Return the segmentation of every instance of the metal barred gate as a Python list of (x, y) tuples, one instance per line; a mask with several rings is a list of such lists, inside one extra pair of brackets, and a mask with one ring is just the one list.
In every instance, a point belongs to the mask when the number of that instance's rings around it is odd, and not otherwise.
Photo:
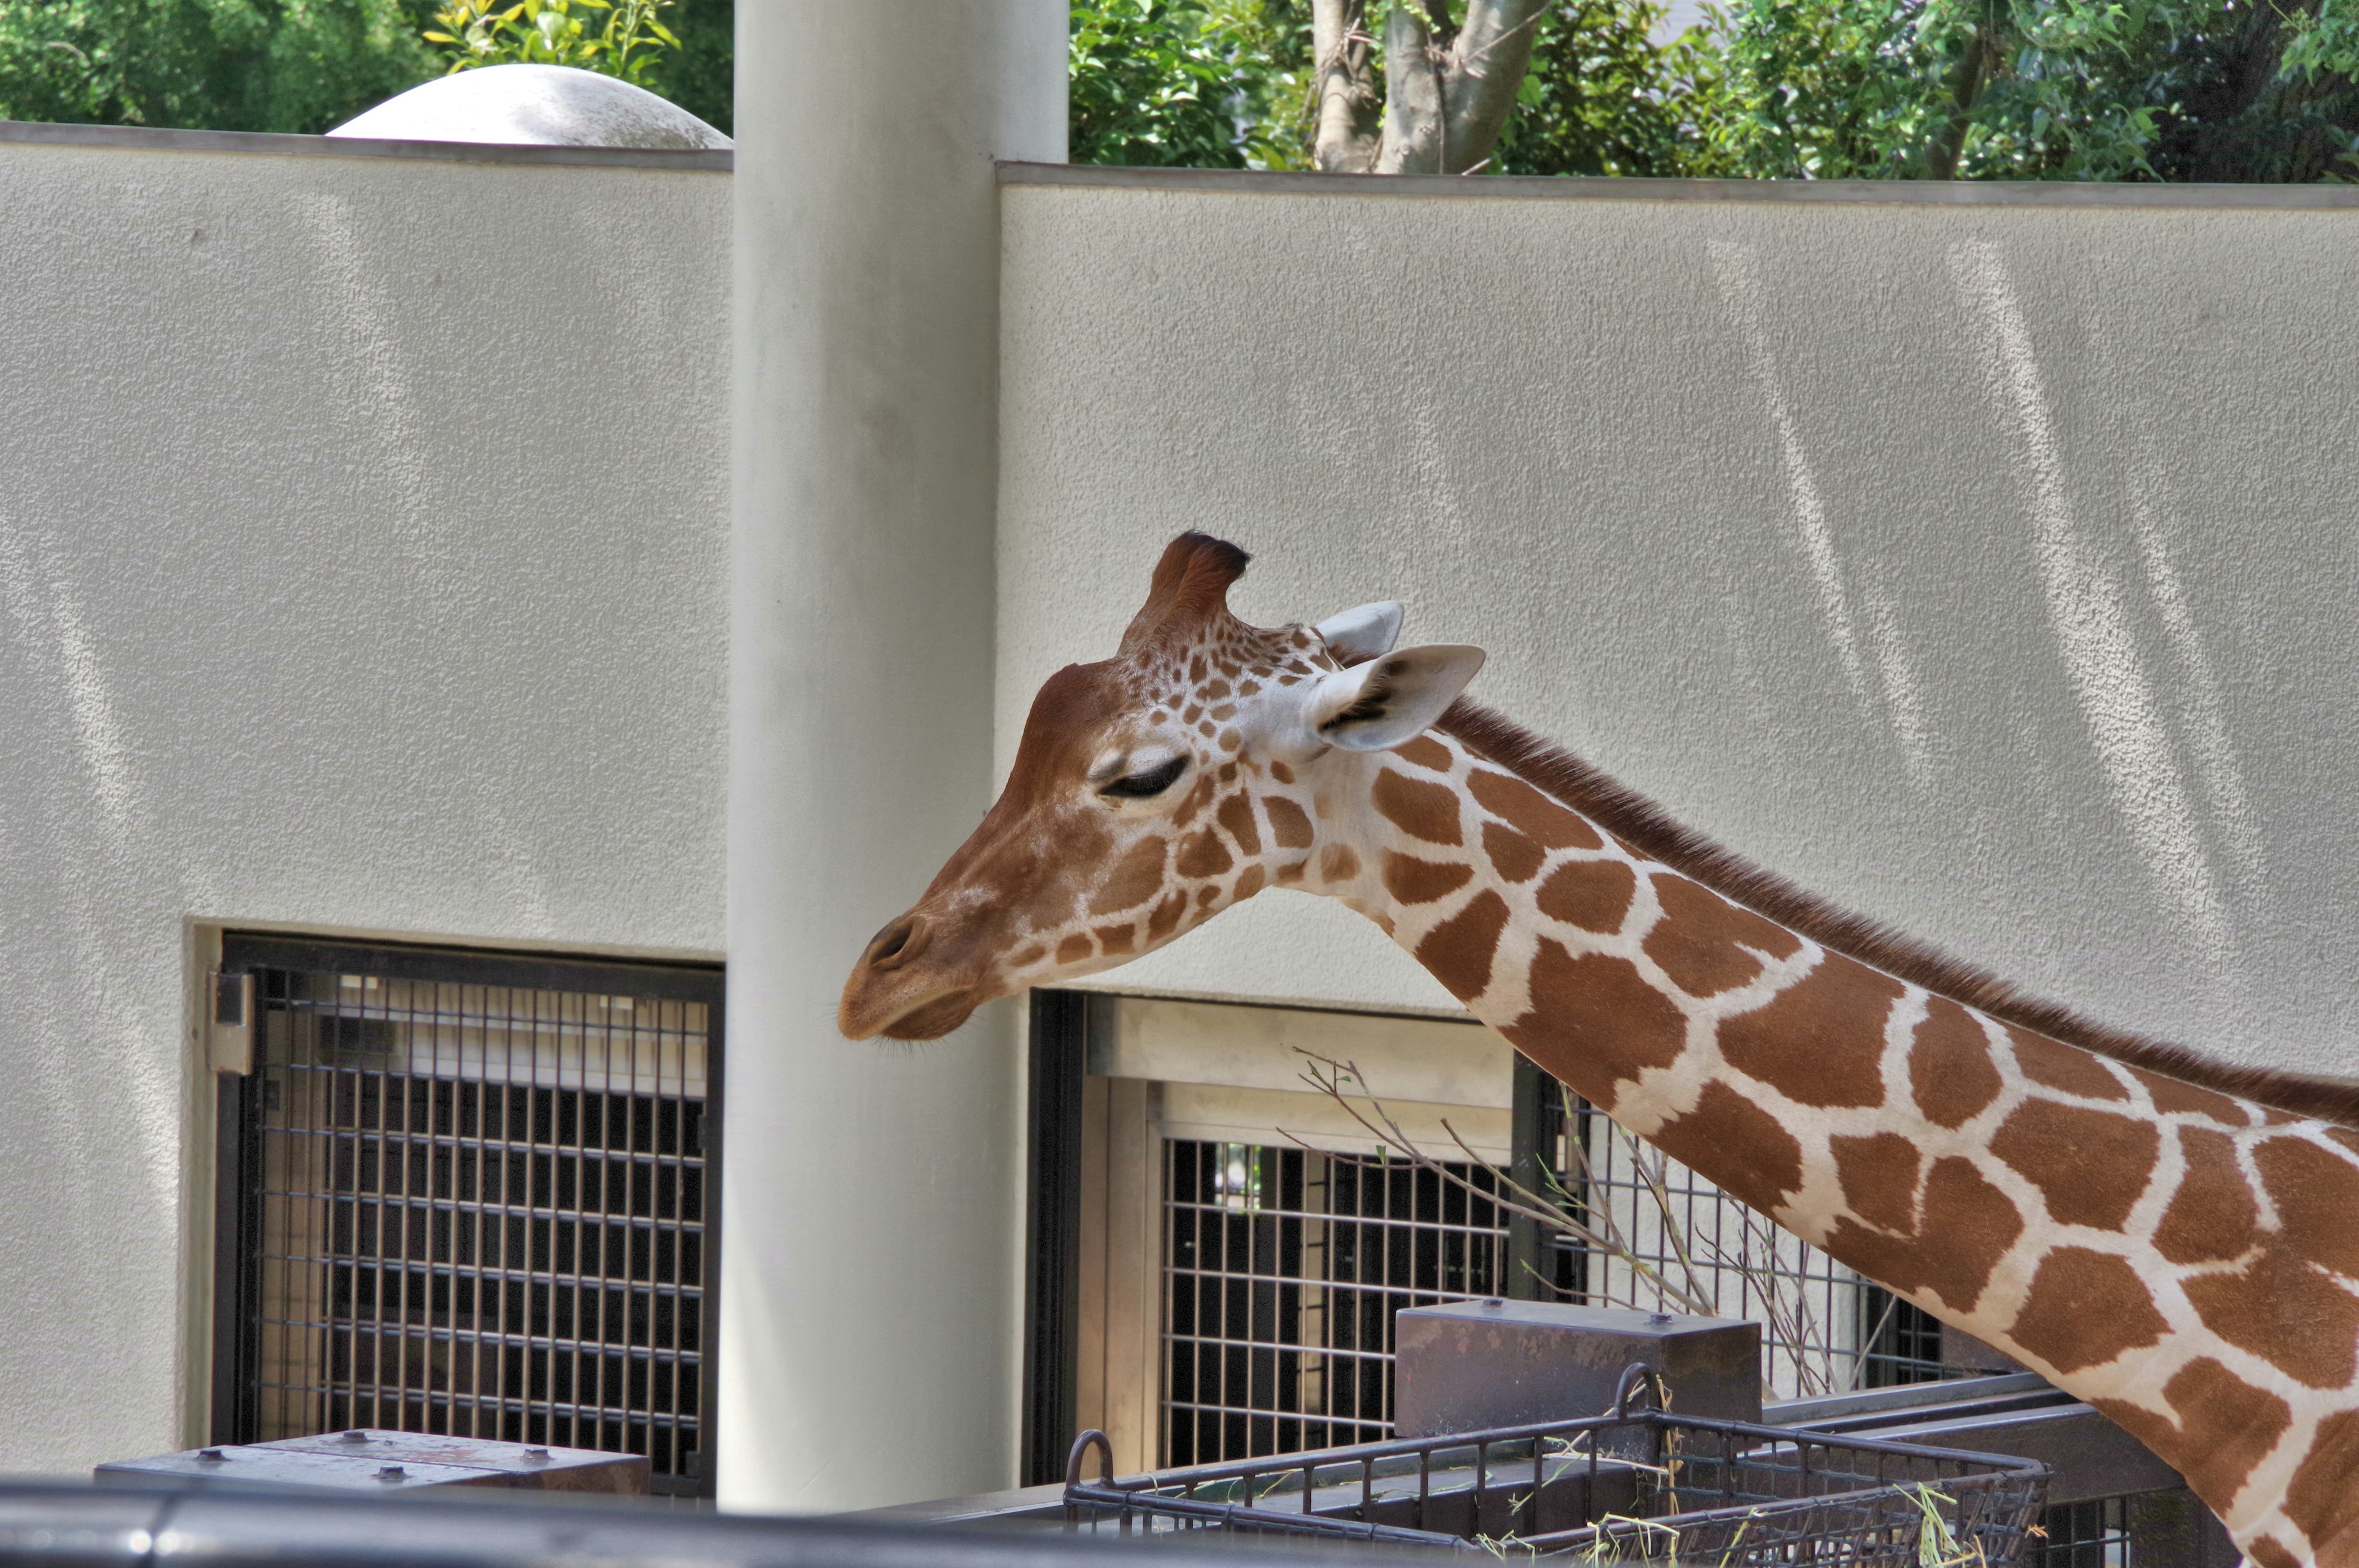
[(254, 979), (252, 1070), (222, 1076), (213, 1439), (234, 1444), (366, 1426), (647, 1454), (658, 1492), (708, 1493), (722, 1014), (720, 970), (229, 935), (222, 972)]

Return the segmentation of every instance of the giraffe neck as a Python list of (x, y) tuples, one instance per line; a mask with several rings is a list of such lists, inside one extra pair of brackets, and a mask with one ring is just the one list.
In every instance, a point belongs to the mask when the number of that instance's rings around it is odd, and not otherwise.
[(1348, 760), (1316, 801), (1322, 848), (1309, 883), (1372, 917), (1488, 1025), (1624, 1126), (1846, 1264), (2091, 1400), (2178, 1467), (2263, 1568), (2359, 1558), (2359, 1131), (2288, 1116), (2037, 1034), (1832, 951), (1620, 842), (1590, 819), (1449, 735), (1432, 732), (1397, 750)]

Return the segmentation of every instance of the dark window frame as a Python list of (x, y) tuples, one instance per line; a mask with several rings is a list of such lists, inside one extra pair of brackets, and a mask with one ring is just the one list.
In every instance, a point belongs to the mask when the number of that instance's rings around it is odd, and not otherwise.
[[(714, 1490), (722, 1237), (723, 1097), (726, 1056), (725, 971), (722, 966), (419, 944), (354, 941), (230, 930), (223, 933), (220, 971), (226, 978), (264, 970), (374, 976), (380, 979), (611, 994), (702, 1003), (708, 1011), (705, 1104), (701, 1132), (708, 1179), (703, 1191), (703, 1325), (695, 1474), (658, 1488), (710, 1498)], [(263, 1224), (260, 1166), (264, 1004), (256, 999), (255, 1075), (217, 1074), (213, 1323), (209, 1430), (216, 1444), (250, 1441), (259, 1422), (259, 1239)]]

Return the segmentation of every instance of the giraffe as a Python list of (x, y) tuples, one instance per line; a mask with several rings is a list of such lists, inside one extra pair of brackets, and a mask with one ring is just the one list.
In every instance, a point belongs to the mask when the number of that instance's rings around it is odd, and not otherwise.
[(1193, 533), (1170, 544), (1114, 658), (1051, 675), (1032, 704), (1003, 795), (917, 903), (872, 939), (843, 989), (838, 1024), (848, 1038), (937, 1039), (988, 999), (1114, 968), (1272, 885), (1335, 897), (1386, 931), (1487, 1025), (1620, 1123), (1868, 1278), (2041, 1372), (2139, 1437), (2183, 1475), (2256, 1568), (2359, 1568), (2359, 1093), (2344, 1084), (2247, 1069), (2100, 1028), (1818, 902), (1686, 831), (1614, 782), (1460, 696), (1484, 659), (1471, 646), (1395, 647), (1402, 607), (1380, 602), (1310, 625), (1255, 629), (1230, 614), (1225, 596), (1249, 558), (1234, 546)]

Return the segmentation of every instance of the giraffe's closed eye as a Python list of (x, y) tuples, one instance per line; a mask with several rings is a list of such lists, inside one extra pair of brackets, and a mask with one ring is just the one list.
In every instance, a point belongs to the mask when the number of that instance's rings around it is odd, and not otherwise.
[(1146, 798), (1160, 795), (1177, 782), (1186, 769), (1187, 760), (1184, 755), (1174, 757), (1154, 767), (1119, 778), (1102, 787), (1100, 793), (1103, 795), (1121, 798)]

